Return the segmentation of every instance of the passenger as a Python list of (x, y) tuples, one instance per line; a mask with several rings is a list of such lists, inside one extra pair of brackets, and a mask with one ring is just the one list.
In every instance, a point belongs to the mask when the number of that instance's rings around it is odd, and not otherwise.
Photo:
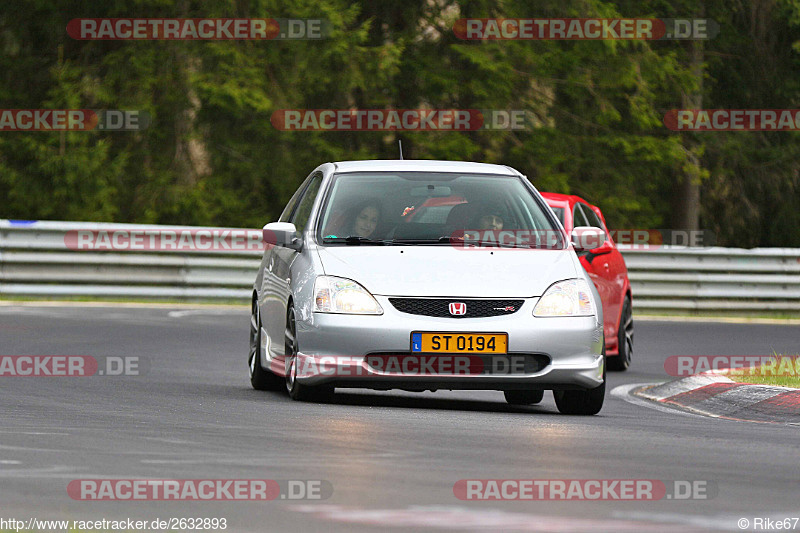
[(355, 214), (350, 225), (350, 231), (346, 236), (358, 236), (368, 238), (372, 238), (381, 219), (381, 206), (376, 200), (367, 200), (357, 205), (353, 211)]

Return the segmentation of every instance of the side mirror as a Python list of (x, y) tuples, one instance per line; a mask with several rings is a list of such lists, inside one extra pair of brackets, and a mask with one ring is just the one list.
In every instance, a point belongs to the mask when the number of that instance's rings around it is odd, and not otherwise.
[(596, 255), (600, 255), (604, 254), (611, 253), (614, 248), (611, 240), (605, 239), (603, 243), (596, 249), (592, 250), (592, 254)]
[(298, 237), (296, 228), (294, 224), (285, 222), (273, 222), (265, 225), (262, 230), (264, 243), (268, 245), (280, 246), (298, 251), (302, 250), (302, 240)]
[(576, 251), (591, 251), (596, 250), (602, 247), (606, 241), (606, 237), (605, 233), (602, 229), (588, 226), (578, 226), (573, 229), (571, 233), (571, 241)]

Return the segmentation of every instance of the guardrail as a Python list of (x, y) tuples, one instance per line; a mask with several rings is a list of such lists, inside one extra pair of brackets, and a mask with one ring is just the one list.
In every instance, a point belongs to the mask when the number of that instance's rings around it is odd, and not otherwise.
[[(260, 251), (247, 250), (159, 252), (151, 251), (75, 251), (66, 246), (65, 236), (73, 230), (161, 230), (165, 229), (218, 230), (222, 228), (40, 221), (31, 222), (0, 220), (0, 296), (71, 297), (110, 297), (135, 299), (236, 300), (247, 302), (261, 255)], [(714, 311), (759, 313), (800, 311), (800, 249), (765, 248), (748, 250), (728, 248), (688, 248), (666, 247), (655, 250), (640, 250), (620, 246), (627, 265), (632, 286), (634, 307), (639, 312), (688, 311)]]
[(683, 248), (667, 247), (655, 250), (634, 250), (620, 245), (627, 266), (632, 287), (634, 308), (638, 310), (662, 311), (679, 310), (711, 311), (782, 312), (800, 311), (800, 249), (776, 248), (739, 249), (733, 248)]
[(261, 255), (258, 251), (236, 250), (213, 252), (198, 250), (176, 252), (76, 251), (68, 248), (65, 238), (70, 230), (162, 230), (166, 229), (217, 230), (222, 228), (43, 221), (28, 222), (0, 220), (0, 296), (113, 297), (136, 299), (241, 299), (248, 303)]

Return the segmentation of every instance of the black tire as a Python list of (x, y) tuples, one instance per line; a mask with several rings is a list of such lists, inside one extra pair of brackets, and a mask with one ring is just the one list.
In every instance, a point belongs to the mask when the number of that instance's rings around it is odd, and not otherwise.
[(572, 415), (593, 415), (598, 413), (602, 408), (604, 401), (606, 386), (606, 365), (604, 360), (603, 375), (603, 383), (599, 386), (593, 389), (585, 390), (557, 390), (553, 392), (556, 405), (560, 413)]
[(250, 331), (250, 346), (248, 362), (251, 385), (255, 390), (280, 390), (283, 386), (283, 381), (271, 372), (262, 368), (261, 363), (261, 336), (262, 324), (258, 307), (254, 302), (251, 312)]
[(610, 357), (607, 361), (609, 370), (616, 371), (624, 371), (630, 366), (633, 352), (633, 339), (634, 331), (631, 301), (627, 295), (624, 301), (618, 329), (618, 355)]
[(285, 344), (286, 364), (285, 387), (289, 395), (293, 400), (313, 402), (322, 402), (330, 400), (335, 390), (331, 387), (325, 386), (310, 386), (301, 384), (296, 378), (297, 369), (296, 364), (298, 349), (298, 345), (296, 335), (295, 313), (292, 305), (290, 303), (287, 313), (287, 319), (285, 333)]
[(504, 395), (507, 402), (512, 405), (527, 405), (538, 404), (543, 400), (544, 390), (514, 390), (512, 391), (504, 391)]

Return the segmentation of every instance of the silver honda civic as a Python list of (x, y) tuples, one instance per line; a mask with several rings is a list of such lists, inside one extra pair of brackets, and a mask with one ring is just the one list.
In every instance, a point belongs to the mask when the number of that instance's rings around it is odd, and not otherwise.
[(545, 390), (552, 390), (560, 413), (594, 415), (603, 405), (606, 379), (602, 312), (597, 291), (579, 262), (576, 251), (591, 250), (604, 243), (603, 231), (581, 226), (568, 235), (536, 189), (521, 173), (507, 166), (464, 162), (391, 160), (326, 163), (313, 170), (287, 204), (278, 221), (264, 225), (265, 250), (252, 293), (249, 364), (251, 383), (255, 389), (286, 389), (293, 400), (329, 400), (335, 388), (426, 390), (500, 390), (510, 404), (527, 405), (541, 402)]

